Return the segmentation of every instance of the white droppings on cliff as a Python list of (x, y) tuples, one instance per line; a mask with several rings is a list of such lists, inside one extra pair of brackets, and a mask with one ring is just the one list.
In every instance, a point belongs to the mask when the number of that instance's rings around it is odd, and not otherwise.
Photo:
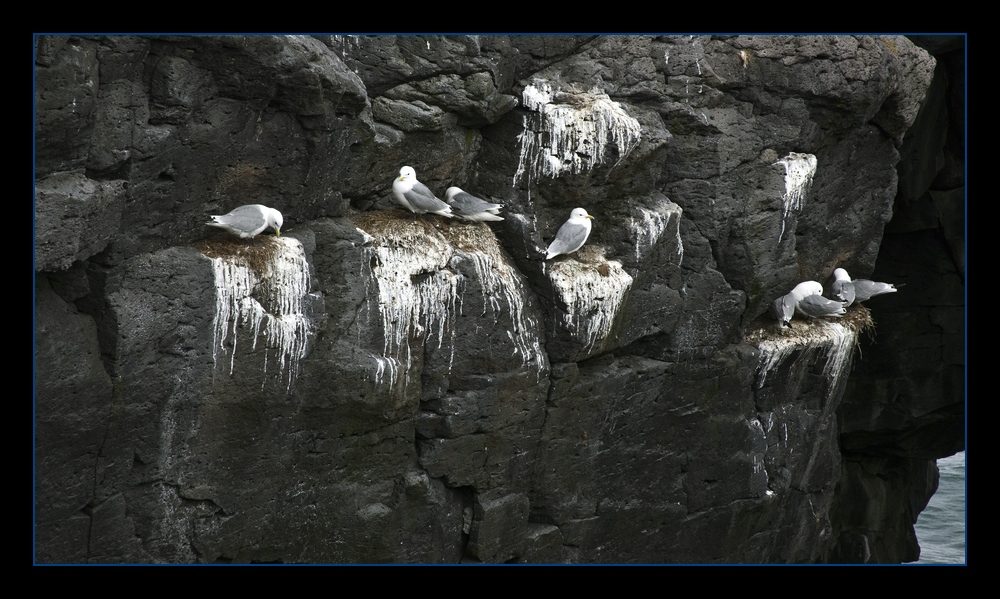
[(827, 360), (822, 374), (831, 378), (831, 388), (836, 388), (841, 377), (850, 359), (857, 340), (857, 335), (855, 331), (838, 323), (824, 323), (830, 331), (830, 347), (826, 352)]
[(838, 388), (840, 379), (849, 363), (857, 338), (857, 332), (852, 328), (837, 323), (822, 321), (807, 323), (796, 321), (795, 327), (791, 333), (760, 339), (757, 343), (760, 353), (758, 364), (758, 388), (762, 388), (768, 377), (782, 362), (796, 351), (814, 349), (823, 351), (826, 360), (821, 374), (830, 380), (828, 388), (831, 394)]
[(375, 356), (375, 379), (378, 384), (387, 383), (392, 388), (402, 375), (405, 384), (414, 362), (409, 341), (423, 338), (423, 343), (436, 342), (439, 349), (448, 343), (450, 365), (454, 358), (457, 317), (463, 311), (463, 296), (469, 282), (462, 274), (453, 271), (453, 259), (469, 261), (481, 286), (484, 316), (491, 310), (498, 322), (504, 311), (510, 314), (512, 329), (507, 332), (513, 344), (513, 352), (520, 356), (524, 365), (534, 369), (540, 376), (546, 365), (537, 323), (527, 315), (524, 291), (526, 284), (506, 259), (493, 232), (485, 224), (454, 224), (440, 230), (432, 226), (407, 220), (392, 221), (372, 221), (367, 232), (363, 231), (366, 273), (378, 286), (378, 306), (385, 337), (382, 356)]
[(684, 252), (682, 237), (681, 236), (679, 222), (676, 231), (676, 239), (678, 258), (678, 263), (677, 265), (679, 269), (682, 265)]
[(550, 268), (548, 274), (558, 298), (567, 308), (561, 319), (572, 337), (583, 344), (585, 350), (590, 350), (600, 341), (605, 340), (608, 336), (633, 280), (617, 261), (602, 261), (599, 265), (584, 264), (575, 259), (571, 258), (555, 262)]
[[(382, 383), (387, 377), (390, 384), (389, 389), (391, 395), (393, 385), (398, 378), (400, 363), (396, 358), (389, 358), (372, 354), (372, 358), (376, 361), (375, 372), (375, 382)], [(409, 353), (407, 350), (407, 360), (409, 360)]]
[[(538, 227), (537, 222), (537, 215), (532, 211), (530, 221), (524, 214), (516, 213), (508, 213), (508, 219), (516, 221), (520, 224), (525, 238), (530, 238), (530, 232), (537, 231)], [(532, 259), (532, 249), (530, 246), (535, 244), (525, 243), (525, 259)], [(535, 254), (544, 254), (546, 249), (535, 245), (533, 249)]]
[(577, 174), (590, 170), (595, 166), (604, 163), (606, 153), (611, 146), (617, 147), (619, 163), (638, 145), (641, 138), (641, 127), (637, 120), (626, 113), (619, 103), (612, 101), (607, 94), (595, 88), (588, 92), (562, 93), (571, 103), (557, 103), (553, 100), (560, 96), (560, 91), (553, 91), (549, 82), (536, 81), (526, 86), (522, 94), (522, 105), (538, 114), (538, 119), (524, 119), (524, 129), (518, 137), (520, 148), (519, 163), (514, 178), (514, 185), (526, 172), (530, 176), (555, 178), (567, 172)]
[[(759, 443), (762, 452), (766, 446), (766, 434), (763, 426), (759, 419), (755, 417), (747, 421), (748, 426), (751, 430), (752, 441), (755, 445)], [(763, 473), (765, 478), (765, 487), (770, 485), (770, 476), (766, 469), (764, 457), (762, 453), (755, 453), (752, 455), (753, 469), (753, 474)]]
[(637, 263), (641, 258), (642, 254), (652, 249), (665, 229), (670, 219), (670, 214), (665, 214), (639, 206), (640, 222), (632, 218), (632, 229), (636, 235), (635, 245), (636, 259)]
[(346, 64), (349, 59), (353, 66), (348, 65), (356, 76), (359, 72), (357, 62), (354, 57), (362, 53), (362, 50), (359, 36), (355, 35), (335, 35), (331, 37), (332, 43), (339, 45), (340, 55)]
[(410, 372), (413, 358), (410, 347), (410, 337), (427, 339), (436, 333), (439, 348), (448, 330), (454, 335), (453, 322), (461, 277), (445, 268), (451, 253), (449, 244), (432, 228), (412, 225), (407, 221), (403, 226), (387, 227), (379, 231), (363, 232), (366, 243), (362, 248), (369, 259), (371, 274), (378, 285), (378, 307), (383, 326), (384, 342), (382, 357), (376, 356), (375, 381), (380, 384), (387, 382), (391, 390), (398, 380), (402, 367), (405, 385)]
[(782, 238), (787, 217), (792, 209), (797, 211), (801, 210), (802, 202), (811, 184), (817, 168), (817, 159), (813, 154), (790, 152), (786, 157), (773, 164), (783, 165), (785, 169), (785, 191), (782, 196), (784, 209), (783, 208), (782, 227), (779, 236), (779, 244)]
[(639, 218), (631, 217), (631, 228), (635, 233), (636, 237), (635, 244), (637, 263), (641, 260), (643, 254), (648, 253), (657, 243), (670, 222), (671, 217), (676, 216), (676, 235), (678, 264), (679, 268), (683, 259), (683, 245), (680, 234), (680, 217), (683, 211), (680, 207), (670, 202), (661, 202), (651, 209), (642, 206), (638, 206)]
[(335, 44), (339, 45), (342, 54), (345, 55), (354, 53), (361, 50), (359, 36), (353, 35), (331, 35), (331, 41)]
[(536, 134), (529, 129), (529, 119), (527, 115), (522, 116), (522, 131), (518, 135), (517, 140), (520, 151), (518, 167), (514, 175), (512, 183), (515, 187), (522, 176), (527, 175), (529, 192), (530, 194), (531, 169), (528, 167), (534, 162), (529, 158), (536, 154)]
[(232, 349), (230, 357), (230, 375), (234, 370), (239, 328), (249, 329), (252, 335), (252, 349), (256, 349), (259, 337), (264, 335), (264, 375), (267, 371), (268, 353), (274, 350), (279, 360), (279, 377), (287, 374), (287, 392), (299, 373), (299, 362), (306, 354), (310, 325), (304, 313), (304, 300), (309, 293), (310, 283), (309, 267), (302, 244), (297, 239), (285, 237), (266, 240), (268, 250), (262, 253), (267, 258), (260, 264), (251, 264), (244, 254), (212, 258), (215, 276), (216, 302), (213, 361), (217, 364), (219, 353), (225, 353), (227, 340), (232, 336)]
[(524, 292), (525, 284), (511, 265), (504, 257), (495, 236), (491, 234), (477, 236), (477, 251), (455, 250), (471, 260), (482, 288), (483, 300), (483, 316), (487, 313), (487, 305), (494, 314), (496, 324), (503, 313), (502, 299), (510, 316), (513, 329), (506, 331), (514, 346), (514, 353), (520, 356), (524, 366), (531, 366), (539, 377), (545, 368), (545, 361), (541, 346), (538, 323), (525, 314)]

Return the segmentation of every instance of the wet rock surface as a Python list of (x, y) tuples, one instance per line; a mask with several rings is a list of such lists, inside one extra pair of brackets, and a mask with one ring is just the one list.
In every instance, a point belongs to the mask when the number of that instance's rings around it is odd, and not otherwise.
[[(932, 46), (935, 57), (903, 36), (716, 37), (348, 36), (67, 36), (36, 38), (36, 561), (80, 563), (419, 562), (896, 562), (917, 559), (911, 523), (933, 490), (933, 460), (962, 449), (964, 258), (962, 120), (952, 74), (963, 72), (961, 38)], [(771, 302), (807, 278), (828, 285), (834, 267), (905, 286), (869, 304), (876, 328), (852, 336), (795, 320), (802, 342), (780, 332), (767, 312)], [(406, 164), (440, 197), (452, 185), (503, 206), (500, 223), (465, 223), (403, 211), (391, 196), (392, 181)], [(282, 235), (239, 241), (204, 224), (209, 217), (254, 202), (283, 213)], [(545, 248), (570, 211), (579, 205), (594, 216), (591, 237), (575, 254), (543, 260)], [(814, 169), (799, 181), (781, 160), (800, 155)]]

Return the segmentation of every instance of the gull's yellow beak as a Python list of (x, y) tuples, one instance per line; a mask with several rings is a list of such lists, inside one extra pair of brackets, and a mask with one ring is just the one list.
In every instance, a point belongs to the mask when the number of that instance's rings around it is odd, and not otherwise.
[(585, 218), (592, 219), (593, 221), (594, 217), (588, 214)]
[(280, 229), (276, 228), (275, 230), (277, 238), (278, 237), (280, 237)]

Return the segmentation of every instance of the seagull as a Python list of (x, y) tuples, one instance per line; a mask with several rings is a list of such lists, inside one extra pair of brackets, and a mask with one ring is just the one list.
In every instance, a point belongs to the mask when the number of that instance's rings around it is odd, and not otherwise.
[(835, 279), (831, 286), (831, 294), (834, 299), (844, 302), (846, 306), (852, 305), (856, 298), (856, 292), (855, 287), (845, 269), (837, 268), (834, 272)]
[(547, 249), (545, 259), (550, 259), (561, 254), (567, 254), (575, 252), (581, 248), (587, 240), (591, 231), (593, 218), (582, 208), (575, 208), (571, 213), (570, 218), (561, 226), (552, 242)]
[(771, 307), (772, 314), (778, 319), (780, 328), (792, 327), (791, 320), (794, 314), (796, 305), (795, 297), (790, 293), (773, 300)]
[(831, 300), (822, 296), (822, 287), (817, 281), (807, 281), (799, 284), (790, 293), (795, 300), (795, 308), (797, 312), (811, 318), (816, 318), (824, 316), (832, 316), (839, 317), (847, 313), (843, 302)]
[(207, 225), (221, 228), (241, 238), (251, 238), (259, 234), (269, 227), (273, 227), (277, 236), (280, 236), (280, 228), (283, 223), (283, 216), (278, 210), (257, 204), (239, 206), (225, 215), (212, 215), (213, 222), (206, 223)]
[(835, 281), (832, 287), (832, 292), (835, 298), (846, 301), (848, 306), (855, 301), (862, 302), (879, 295), (898, 291), (893, 284), (879, 282), (863, 279), (852, 280), (845, 269), (837, 268), (834, 272)]
[(500, 221), (505, 220), (497, 214), (502, 206), (498, 204), (487, 202), (464, 191), (457, 187), (451, 187), (446, 190), (445, 201), (451, 206), (454, 215), (469, 221)]
[(395, 200), (415, 214), (433, 213), (450, 218), (453, 216), (451, 207), (436, 197), (434, 193), (425, 185), (417, 181), (414, 169), (409, 166), (403, 166), (399, 172), (400, 176), (394, 180), (392, 187)]

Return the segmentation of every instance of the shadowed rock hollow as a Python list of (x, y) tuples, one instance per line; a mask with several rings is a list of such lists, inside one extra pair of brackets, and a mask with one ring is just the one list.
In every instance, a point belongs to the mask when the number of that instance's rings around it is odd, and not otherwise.
[[(963, 39), (862, 36), (715, 37), (271, 36), (185, 37), (69, 36), (36, 38), (36, 562), (129, 562), (901, 562), (918, 558), (912, 524), (936, 486), (935, 459), (963, 449), (964, 186)], [(805, 323), (782, 334), (766, 309), (802, 279), (829, 284), (836, 268), (906, 286), (883, 298), (858, 309), (844, 324)], [(411, 214), (394, 203), (390, 184), (406, 164), (440, 197), (450, 185), (503, 205), (501, 222), (473, 224)], [(260, 235), (252, 245), (204, 225), (211, 215), (258, 202), (283, 212), (282, 237)], [(542, 260), (549, 240), (577, 205), (595, 217), (589, 243), (575, 254)]]

